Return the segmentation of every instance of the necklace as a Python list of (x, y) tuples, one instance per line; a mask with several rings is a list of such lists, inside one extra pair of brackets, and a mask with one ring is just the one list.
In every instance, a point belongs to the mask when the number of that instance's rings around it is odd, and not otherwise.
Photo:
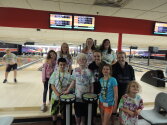
[(102, 86), (102, 91), (101, 89), (102, 98), (105, 100), (107, 97), (108, 85), (109, 79), (107, 79), (106, 83), (103, 77)]
[(59, 81), (58, 82), (60, 87), (60, 91), (62, 91), (62, 84), (64, 77), (64, 71), (62, 77), (62, 78), (61, 80), (60, 70), (59, 73)]

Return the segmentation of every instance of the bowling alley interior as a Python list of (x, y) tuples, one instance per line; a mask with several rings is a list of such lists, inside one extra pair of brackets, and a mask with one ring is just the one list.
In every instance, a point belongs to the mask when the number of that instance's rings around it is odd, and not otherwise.
[[(167, 125), (167, 8), (167, 0), (0, 0), (0, 93), (0, 125)], [(119, 56), (122, 51), (123, 59), (122, 63), (132, 67), (134, 76), (127, 84), (135, 80), (139, 85), (136, 91), (137, 95), (142, 99), (142, 106), (141, 110), (132, 116), (126, 112), (128, 117), (135, 117), (136, 122), (123, 122), (121, 112), (128, 108), (119, 108), (122, 100), (124, 96), (122, 96), (121, 101), (115, 100), (115, 97), (119, 96), (119, 88), (121, 85), (118, 74), (118, 79), (113, 75), (119, 72), (123, 73), (123, 70), (112, 68), (117, 64), (121, 64), (121, 60)], [(96, 87), (91, 91), (84, 90), (81, 94), (81, 103), (87, 105), (86, 114), (79, 124), (77, 122), (76, 108), (75, 103), (79, 100), (78, 93), (82, 92), (77, 88), (81, 83), (76, 81), (80, 79), (76, 76), (78, 67), (84, 66), (87, 78), (92, 80), (85, 81), (80, 78), (83, 82), (92, 86), (97, 82), (100, 86), (99, 94), (95, 93)], [(113, 94), (109, 98), (114, 102), (111, 107), (113, 107), (114, 103), (119, 102), (116, 109), (113, 108), (107, 122), (102, 117), (107, 112), (109, 107), (107, 102), (107, 110), (102, 108), (101, 104), (105, 108), (103, 94), (108, 98), (109, 91)], [(104, 67), (108, 66), (109, 63), (110, 71), (114, 71), (107, 76), (115, 79), (117, 87), (110, 90), (108, 88), (103, 91), (105, 75)], [(57, 119), (55, 124), (53, 117), (53, 106), (57, 106), (53, 104), (52, 100), (54, 96), (58, 97), (58, 106), (64, 106), (63, 111), (65, 114), (62, 119), (60, 111), (57, 115)], [(95, 53), (99, 53), (100, 63), (98, 75), (94, 73), (92, 63), (96, 64), (96, 60)], [(62, 90), (63, 79), (67, 73), (71, 77), (64, 82), (64, 86), (69, 83), (65, 90)], [(47, 63), (52, 65), (52, 69), (44, 70)], [(80, 54), (86, 58), (86, 62), (80, 60)], [(65, 67), (61, 69), (62, 60), (65, 59)], [(96, 114), (94, 116), (94, 104), (97, 103)], [(60, 70), (64, 71), (62, 81)], [(109, 47), (105, 49), (107, 42), (104, 41), (108, 41)], [(55, 92), (62, 91), (59, 96)], [(129, 73), (128, 68), (123, 74)], [(126, 90), (123, 95), (129, 95)], [(64, 48), (67, 50), (63, 56)], [(45, 98), (44, 102), (44, 92), (46, 89)], [(44, 82), (43, 77), (47, 77)], [(74, 88), (72, 85), (75, 80)], [(61, 86), (56, 88), (57, 84)], [(106, 57), (107, 54), (112, 56)], [(48, 93), (52, 90), (51, 95)], [(46, 87), (46, 79), (48, 80)], [(126, 78), (123, 81), (125, 84)], [(101, 83), (101, 78), (104, 81)]]

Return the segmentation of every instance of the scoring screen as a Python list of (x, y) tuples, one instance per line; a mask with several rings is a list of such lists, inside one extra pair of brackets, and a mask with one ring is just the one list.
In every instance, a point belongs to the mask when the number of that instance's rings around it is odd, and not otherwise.
[(74, 16), (74, 29), (81, 29), (94, 30), (95, 26), (95, 17), (87, 16)]
[(68, 15), (58, 14), (50, 14), (50, 27), (53, 28), (63, 28), (72, 29), (72, 15)]

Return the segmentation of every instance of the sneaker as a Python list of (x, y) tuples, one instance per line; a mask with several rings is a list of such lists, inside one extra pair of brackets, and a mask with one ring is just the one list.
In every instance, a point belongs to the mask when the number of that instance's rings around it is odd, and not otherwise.
[(46, 112), (47, 111), (47, 107), (46, 104), (43, 104), (41, 107), (41, 111)]
[(7, 81), (7, 79), (4, 79), (3, 83), (6, 83)]
[(16, 77), (14, 80), (15, 83), (17, 83)]

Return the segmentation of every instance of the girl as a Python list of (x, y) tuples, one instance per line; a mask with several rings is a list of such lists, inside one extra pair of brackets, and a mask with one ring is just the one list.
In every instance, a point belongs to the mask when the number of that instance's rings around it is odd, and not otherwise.
[(65, 58), (67, 62), (67, 67), (66, 69), (70, 74), (72, 70), (72, 57), (69, 52), (69, 47), (67, 43), (63, 43), (61, 46), (61, 51), (57, 52), (57, 56), (58, 60), (60, 58)]
[(127, 87), (127, 91), (125, 95), (123, 95), (120, 101), (119, 106), (119, 111), (120, 109), (119, 113), (120, 121), (122, 125), (137, 125), (138, 119), (138, 117), (140, 113), (143, 108), (143, 101), (139, 95), (137, 94), (139, 91), (140, 86), (136, 81), (133, 81), (129, 82), (129, 83)]
[(82, 53), (86, 54), (87, 58), (87, 66), (91, 63), (93, 62), (93, 53), (95, 49), (95, 47), (94, 42), (92, 38), (87, 38), (86, 42), (86, 46), (82, 51)]
[(109, 125), (109, 121), (113, 111), (114, 110), (116, 109), (118, 94), (117, 86), (117, 82), (115, 78), (113, 77), (111, 77), (111, 66), (108, 64), (104, 64), (104, 66), (102, 68), (102, 72), (103, 76), (100, 80), (101, 87), (100, 98), (99, 100), (100, 102), (99, 106), (101, 115), (102, 123), (102, 125)]
[[(46, 110), (47, 112), (46, 101), (47, 94), (48, 88), (48, 82), (50, 77), (54, 70), (56, 64), (57, 54), (54, 50), (50, 50), (47, 55), (45, 62), (43, 65), (42, 72), (42, 79), (44, 87), (43, 94), (43, 105), (41, 107), (41, 111), (45, 112)], [(51, 87), (49, 84), (49, 101), (51, 98)]]
[(100, 50), (102, 53), (102, 60), (106, 62), (108, 64), (114, 64), (116, 61), (116, 56), (115, 52), (111, 49), (110, 40), (108, 39), (104, 39), (102, 45), (100, 46)]

